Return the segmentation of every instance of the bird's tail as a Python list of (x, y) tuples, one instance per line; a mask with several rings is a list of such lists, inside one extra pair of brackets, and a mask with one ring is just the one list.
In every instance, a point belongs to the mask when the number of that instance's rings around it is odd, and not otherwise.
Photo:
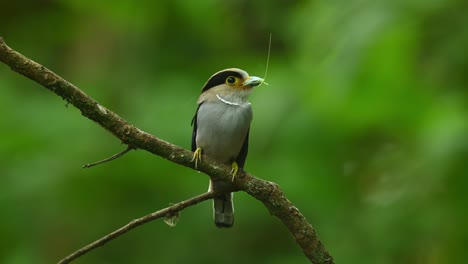
[[(232, 227), (234, 223), (234, 216), (233, 197), (233, 193), (229, 192), (228, 193), (224, 193), (214, 198), (213, 201), (214, 220), (217, 227)], [(222, 183), (215, 182), (214, 184), (210, 181), (210, 189), (213, 188), (220, 191), (222, 190)]]

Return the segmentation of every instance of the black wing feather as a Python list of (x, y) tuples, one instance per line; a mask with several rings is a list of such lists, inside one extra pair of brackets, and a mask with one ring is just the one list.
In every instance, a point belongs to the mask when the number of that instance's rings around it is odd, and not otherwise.
[(249, 128), (242, 147), (236, 160), (237, 164), (238, 164), (239, 168), (243, 168), (247, 157), (248, 151), (249, 138), (249, 134), (250, 128)]
[(192, 127), (193, 125), (192, 140), (191, 147), (192, 151), (195, 151), (197, 148), (196, 144), (197, 126), (197, 117), (198, 111), (201, 105), (202, 104), (199, 104), (196, 111), (195, 115), (192, 120), (191, 123)]

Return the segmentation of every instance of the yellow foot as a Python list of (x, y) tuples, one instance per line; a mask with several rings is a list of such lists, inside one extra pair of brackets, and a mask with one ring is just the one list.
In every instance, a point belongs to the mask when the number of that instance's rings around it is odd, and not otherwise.
[(234, 179), (237, 174), (239, 167), (238, 169), (238, 164), (234, 161), (232, 164), (232, 168), (230, 172), (232, 175), (232, 181), (234, 181)]
[(201, 162), (202, 158), (202, 150), (201, 148), (197, 148), (194, 153), (193, 157), (191, 161), (194, 162), (195, 162), (195, 169), (197, 169), (198, 163), (199, 162)]

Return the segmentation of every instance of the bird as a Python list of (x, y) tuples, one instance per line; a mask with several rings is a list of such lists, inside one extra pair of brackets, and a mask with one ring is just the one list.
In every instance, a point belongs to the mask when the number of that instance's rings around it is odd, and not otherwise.
[[(248, 151), (250, 126), (253, 116), (252, 108), (248, 98), (254, 88), (262, 84), (265, 79), (250, 75), (246, 71), (236, 68), (229, 68), (217, 72), (210, 77), (203, 87), (197, 102), (198, 107), (192, 121), (193, 128), (191, 149), (194, 153), (192, 160), (197, 168), (203, 154), (219, 162), (231, 165), (232, 180), (244, 166)], [(227, 191), (229, 183), (210, 180), (209, 190), (217, 192), (221, 194), (213, 198), (213, 211), (215, 226), (220, 227), (233, 227), (234, 220), (233, 193)]]

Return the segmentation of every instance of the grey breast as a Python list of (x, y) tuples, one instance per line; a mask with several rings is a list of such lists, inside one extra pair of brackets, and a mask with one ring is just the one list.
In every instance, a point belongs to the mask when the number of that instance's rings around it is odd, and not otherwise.
[(249, 102), (245, 102), (240, 105), (229, 105), (219, 101), (213, 101), (209, 102), (204, 102), (199, 108), (197, 116), (197, 129), (196, 144), (203, 149), (203, 153), (221, 162), (230, 162), (235, 160), (241, 149), (247, 134), (252, 118), (252, 110)]

